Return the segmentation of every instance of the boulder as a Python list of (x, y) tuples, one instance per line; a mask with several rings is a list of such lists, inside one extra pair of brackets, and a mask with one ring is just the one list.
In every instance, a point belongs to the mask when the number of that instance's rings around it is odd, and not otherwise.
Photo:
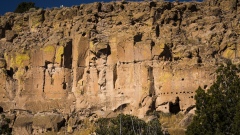
[(10, 30), (6, 30), (5, 35), (6, 40), (10, 42), (12, 42), (14, 38), (18, 37), (17, 36), (17, 33), (14, 31)]
[(44, 132), (49, 131), (53, 131), (58, 132), (63, 125), (64, 127), (65, 121), (65, 120), (61, 115), (55, 114), (38, 114), (34, 115), (34, 116), (32, 120), (33, 121), (32, 123), (33, 129), (42, 129), (46, 131)]
[(110, 3), (103, 3), (101, 6), (101, 11), (104, 12), (109, 13), (107, 12), (112, 12), (113, 10), (113, 5)]
[(6, 66), (6, 60), (2, 58), (0, 58), (0, 68), (5, 68)]

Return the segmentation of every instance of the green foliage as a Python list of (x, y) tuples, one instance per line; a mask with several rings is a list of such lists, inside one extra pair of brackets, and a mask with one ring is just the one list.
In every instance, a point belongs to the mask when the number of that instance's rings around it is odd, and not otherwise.
[(38, 9), (39, 8), (35, 6), (35, 3), (31, 2), (21, 2), (17, 7), (14, 12), (17, 13), (23, 13), (27, 11), (29, 11), (29, 9), (34, 8)]
[(239, 112), (240, 108), (240, 102), (238, 102), (238, 104), (236, 108), (237, 111), (233, 121), (232, 133), (235, 135), (240, 135), (240, 129), (239, 131), (240, 123), (240, 110)]
[(154, 134), (158, 135), (162, 135), (161, 126), (158, 120), (156, 119), (153, 120), (147, 123), (142, 120), (137, 118), (137, 117), (129, 115), (120, 114), (115, 118), (100, 118), (97, 122), (97, 126), (96, 133), (99, 135), (121, 135), (119, 134), (126, 135), (136, 135), (140, 134), (145, 135), (154, 135)]
[(158, 119), (153, 119), (152, 121), (148, 122), (143, 133), (143, 135), (163, 135), (161, 128), (161, 125)]
[(9, 126), (10, 120), (5, 117), (5, 115), (1, 115), (0, 122), (0, 134), (3, 135), (11, 135), (12, 130)]
[(210, 135), (233, 134), (239, 134), (240, 120), (240, 79), (238, 75), (240, 71), (240, 67), (235, 66), (230, 63), (229, 62), (226, 66), (222, 66), (216, 71), (217, 75), (217, 80), (210, 88), (206, 93), (200, 86), (196, 92), (195, 101), (196, 99), (196, 115), (193, 120), (191, 124), (188, 128), (186, 132), (187, 135)]

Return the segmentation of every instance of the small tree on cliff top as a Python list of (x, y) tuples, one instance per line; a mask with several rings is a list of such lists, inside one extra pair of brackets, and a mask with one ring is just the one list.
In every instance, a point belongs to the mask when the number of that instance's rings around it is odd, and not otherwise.
[(195, 97), (196, 103), (196, 115), (193, 120), (191, 124), (188, 128), (186, 132), (187, 135), (225, 135), (240, 134), (239, 128), (240, 126), (240, 79), (238, 75), (240, 71), (240, 66), (235, 66), (228, 62), (227, 66), (221, 66), (217, 71), (217, 80), (210, 88), (206, 93), (200, 86), (196, 92), (197, 93)]
[(31, 2), (23, 2), (19, 4), (18, 5), (14, 12), (17, 13), (23, 13), (27, 11), (31, 8), (36, 8), (37, 9), (39, 8), (35, 6), (35, 3)]

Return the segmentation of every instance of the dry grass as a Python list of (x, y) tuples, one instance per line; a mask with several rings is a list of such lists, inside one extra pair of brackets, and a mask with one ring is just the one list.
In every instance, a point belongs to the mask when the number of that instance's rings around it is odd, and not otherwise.
[(55, 132), (53, 131), (42, 134), (40, 135), (71, 135), (69, 134), (74, 135), (90, 135), (95, 132), (96, 128), (95, 124), (93, 124), (95, 123), (88, 120), (90, 119), (84, 119), (82, 123), (81, 122), (81, 126), (78, 130), (77, 128), (73, 133), (68, 133), (67, 131), (67, 127), (60, 128), (62, 129), (58, 132)]
[(168, 129), (168, 132), (172, 135), (185, 135), (185, 131), (186, 129), (182, 127), (179, 126), (180, 121), (184, 118), (184, 115), (182, 114), (175, 114), (177, 115), (171, 114), (167, 114), (161, 113), (160, 116), (159, 120), (162, 125), (162, 126), (164, 129)]
[(169, 128), (168, 131), (170, 134), (171, 135), (185, 135), (185, 130), (187, 129), (179, 128)]
[(96, 126), (95, 126), (94, 122), (90, 122), (89, 119), (85, 119), (83, 122), (83, 126), (82, 126), (80, 130), (79, 128), (79, 130), (74, 132), (73, 134), (76, 135), (89, 135), (95, 131), (96, 130)]

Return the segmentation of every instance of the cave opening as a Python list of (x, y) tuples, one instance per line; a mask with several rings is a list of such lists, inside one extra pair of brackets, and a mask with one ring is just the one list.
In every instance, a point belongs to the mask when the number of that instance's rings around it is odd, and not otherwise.
[(134, 45), (136, 42), (140, 42), (142, 39), (142, 33), (138, 33), (138, 34), (134, 36)]
[(156, 31), (156, 37), (159, 37), (160, 36), (160, 32), (159, 25), (157, 25), (156, 28), (155, 33)]
[(25, 71), (28, 71), (29, 67), (27, 66), (25, 66)]
[(63, 89), (65, 90), (67, 87), (67, 83), (65, 82), (63, 82)]
[(9, 70), (7, 70), (8, 77), (9, 76), (12, 78), (14, 74), (13, 68), (11, 66)]
[(47, 128), (48, 133), (49, 132), (52, 131), (52, 128)]
[(84, 38), (86, 36), (86, 32), (83, 32), (82, 35)]
[(169, 112), (173, 114), (176, 114), (180, 112), (181, 111), (179, 101), (180, 103), (180, 101), (179, 97), (176, 97), (174, 104), (173, 102), (169, 102)]
[(0, 105), (0, 113), (3, 113), (3, 109)]

